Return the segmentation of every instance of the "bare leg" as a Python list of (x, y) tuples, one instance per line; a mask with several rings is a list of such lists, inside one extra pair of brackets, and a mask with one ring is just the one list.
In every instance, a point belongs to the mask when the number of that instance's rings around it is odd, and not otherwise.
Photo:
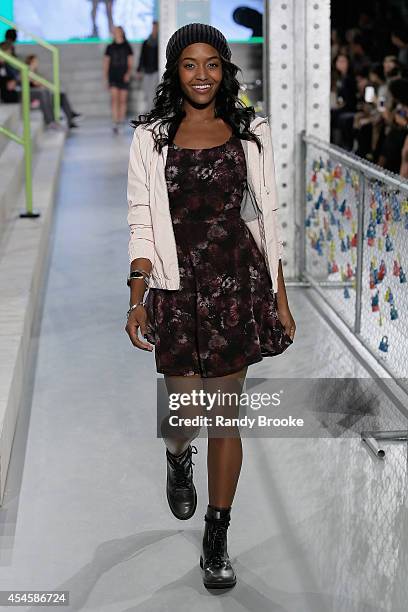
[[(207, 457), (209, 505), (219, 508), (228, 508), (232, 505), (240, 473), (242, 462), (242, 446), (239, 428), (234, 426), (228, 426), (222, 427), (214, 425), (208, 428), (208, 452)], [(239, 372), (221, 377), (204, 379), (204, 388), (207, 393), (227, 393), (232, 395), (227, 397), (237, 398), (230, 402), (223, 405), (217, 405), (210, 411), (209, 416), (221, 415), (231, 419), (239, 416), (239, 400), (246, 375), (247, 367)]]
[(118, 121), (124, 121), (125, 118), (127, 113), (127, 112), (128, 90), (122, 89), (120, 89), (119, 92), (118, 118)]
[[(179, 455), (187, 449), (191, 441), (199, 435), (201, 427), (187, 426), (179, 427), (171, 426), (169, 422), (169, 417), (175, 415), (184, 418), (190, 418), (204, 414), (205, 410), (201, 405), (197, 405), (191, 404), (182, 406), (176, 411), (172, 410), (171, 413), (164, 418), (161, 424), (161, 432), (166, 446), (171, 453), (175, 455)], [(168, 395), (186, 393), (190, 394), (194, 391), (199, 392), (202, 388), (202, 380), (200, 375), (184, 376), (166, 376), (164, 377)]]
[(91, 18), (93, 27), (92, 36), (97, 37), (98, 37), (98, 31), (96, 23), (97, 10), (98, 6), (98, 0), (92, 0)]
[(116, 124), (119, 120), (119, 89), (116, 87), (112, 87), (110, 88), (111, 94), (111, 105), (112, 121)]
[(112, 9), (113, 1), (111, 0), (105, 0), (107, 18), (108, 20), (108, 25), (110, 33), (112, 33), (113, 29), (113, 22)]

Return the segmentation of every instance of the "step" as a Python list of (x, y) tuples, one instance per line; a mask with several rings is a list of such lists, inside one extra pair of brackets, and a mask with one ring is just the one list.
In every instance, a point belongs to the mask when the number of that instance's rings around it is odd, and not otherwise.
[[(22, 391), (31, 374), (29, 370), (29, 351), (34, 322), (36, 322), (42, 307), (41, 300), (46, 271), (55, 197), (66, 132), (62, 131), (51, 131), (42, 134), (38, 142), (37, 161), (33, 175), (34, 195), (34, 209), (40, 210), (41, 216), (35, 219), (19, 218), (17, 214), (9, 222), (11, 226), (0, 252), (0, 292), (1, 296), (0, 309), (0, 504), (2, 504), (6, 485), (6, 480), (19, 409), (22, 398)], [(17, 211), (24, 208), (24, 194), (20, 193), (16, 207)]]
[[(16, 131), (21, 120), (20, 117), (21, 110), (20, 104), (0, 104), (0, 125), (11, 131)], [(0, 133), (0, 156), (10, 140), (4, 135)]]
[[(77, 106), (77, 110), (85, 115), (85, 122), (87, 117), (106, 117), (109, 121), (111, 116), (110, 104), (96, 104), (92, 101), (86, 101)], [(128, 109), (129, 121), (137, 114), (145, 111), (144, 104), (136, 104), (131, 103), (128, 105)]]
[[(13, 141), (8, 139), (7, 143), (0, 155), (0, 175), (2, 179), (0, 182), (0, 240), (7, 226), (7, 220), (11, 214), (13, 214), (17, 196), (24, 185), (25, 175), (25, 164), (24, 147)], [(35, 167), (38, 142), (43, 132), (43, 122), (42, 115), (37, 111), (31, 113), (32, 156), (33, 169)], [(16, 131), (20, 136), (22, 128), (21, 125)]]

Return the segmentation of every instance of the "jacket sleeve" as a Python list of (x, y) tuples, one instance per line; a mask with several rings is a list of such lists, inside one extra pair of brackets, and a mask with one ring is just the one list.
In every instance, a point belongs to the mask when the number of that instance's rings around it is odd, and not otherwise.
[(128, 214), (127, 219), (130, 230), (130, 236), (128, 245), (129, 263), (131, 263), (134, 259), (142, 257), (150, 260), (153, 267), (155, 250), (152, 222), (149, 199), (148, 175), (145, 163), (143, 157), (141, 147), (139, 126), (135, 129), (130, 149), (128, 172), (127, 194), (128, 206)]
[(277, 181), (271, 128), (268, 120), (264, 132), (264, 139), (265, 145), (264, 158), (263, 162), (264, 164), (263, 172), (265, 181), (265, 175), (270, 178), (270, 186), (274, 204), (272, 211), (272, 216), (274, 223), (274, 228), (275, 236), (278, 246), (278, 255), (279, 259), (282, 259), (284, 252), (279, 215), (278, 213), (279, 203), (277, 185)]

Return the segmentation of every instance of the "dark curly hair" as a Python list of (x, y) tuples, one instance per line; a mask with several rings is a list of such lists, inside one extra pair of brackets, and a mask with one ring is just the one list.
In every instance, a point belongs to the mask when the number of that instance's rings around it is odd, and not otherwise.
[[(155, 141), (155, 149), (160, 153), (163, 147), (172, 143), (181, 122), (186, 114), (182, 107), (184, 96), (181, 87), (178, 72), (178, 59), (166, 68), (161, 81), (157, 87), (152, 110), (131, 121), (131, 125), (135, 128), (140, 125), (150, 125), (157, 122), (157, 126), (151, 130)], [(250, 123), (255, 117), (255, 111), (253, 106), (247, 107), (238, 97), (240, 85), (236, 75), (240, 68), (220, 55), (223, 76), (220, 86), (216, 94), (215, 107), (215, 116), (221, 118), (231, 127), (233, 134), (244, 140), (255, 141), (260, 152), (262, 145), (257, 135), (250, 131)]]

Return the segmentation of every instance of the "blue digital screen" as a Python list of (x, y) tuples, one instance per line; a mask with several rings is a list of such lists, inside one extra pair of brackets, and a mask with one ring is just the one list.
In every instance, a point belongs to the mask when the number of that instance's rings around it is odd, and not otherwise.
[[(132, 41), (143, 40), (149, 35), (153, 18), (157, 19), (159, 13), (157, 0), (15, 0), (13, 7), (13, 20), (25, 30), (50, 41), (63, 42), (73, 42), (106, 40), (111, 38), (110, 30), (112, 24), (120, 25), (124, 28), (127, 38)], [(228, 40), (247, 40), (254, 36), (262, 36), (262, 28), (263, 0), (210, 0), (209, 7), (210, 23), (222, 31)], [(30, 38), (21, 31), (17, 41), (26, 41)]]

